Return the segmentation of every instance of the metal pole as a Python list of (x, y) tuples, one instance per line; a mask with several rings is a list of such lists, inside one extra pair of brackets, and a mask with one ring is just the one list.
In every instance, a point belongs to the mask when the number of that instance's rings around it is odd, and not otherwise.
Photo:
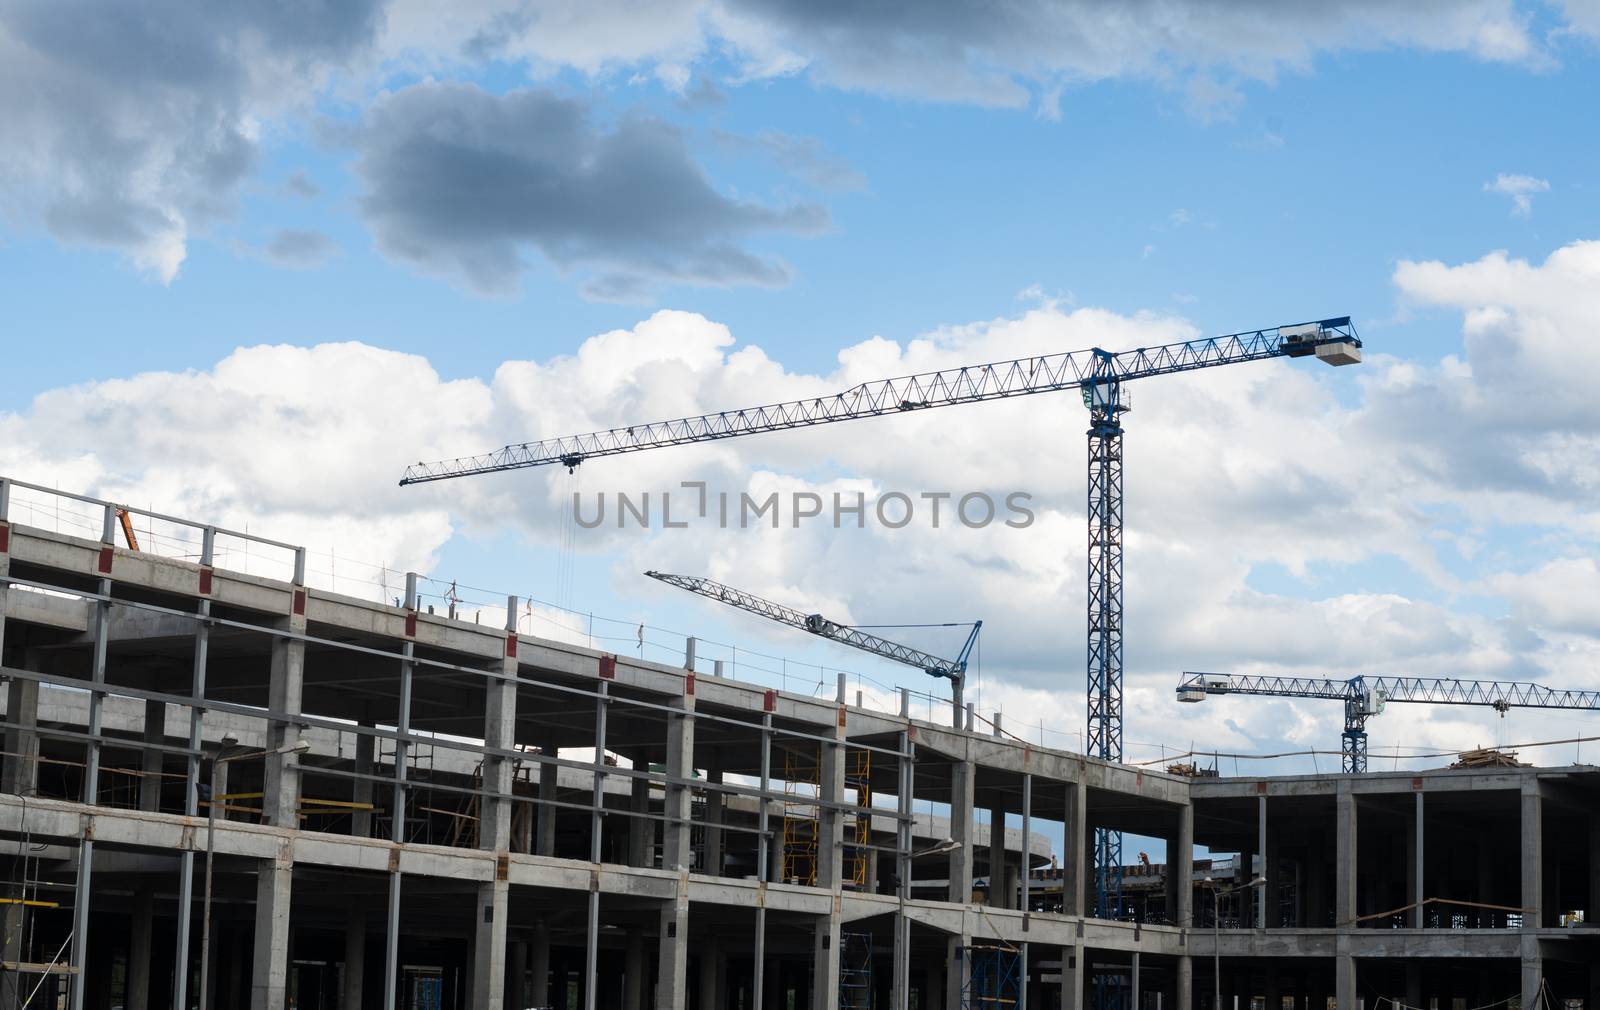
[(772, 726), (772, 714), (764, 713), (761, 732), (760, 787), (758, 822), (758, 850), (757, 877), (760, 892), (756, 910), (756, 930), (754, 940), (754, 968), (752, 1002), (752, 1010), (763, 1010), (766, 924), (765, 885), (770, 875), (768, 790), (770, 786), (770, 737)]
[(1213, 939), (1214, 961), (1214, 1001), (1212, 1010), (1221, 1010), (1220, 963), (1220, 936), (1219, 931), (1220, 909), (1220, 892), (1214, 886), (1211, 888), (1213, 896)]
[[(1023, 915), (1023, 932), (1028, 932), (1031, 914), (1030, 879), (1031, 875), (1030, 858), (1032, 774), (1024, 774), (1023, 782), (1022, 832), (1020, 866), (1021, 875), (1020, 892), (1020, 904)], [(1029, 945), (1025, 940), (1021, 945), (1021, 984), (1017, 1010), (1027, 1010), (1028, 1002), (1029, 958)], [(996, 728), (999, 728), (999, 714), (996, 712)]]
[[(899, 935), (896, 969), (896, 1010), (910, 1010), (910, 921), (906, 902), (910, 899), (912, 870), (911, 853), (914, 837), (910, 819), (913, 813), (914, 771), (909, 729), (900, 733), (900, 793), (899, 812), (901, 816), (897, 832), (897, 893), (899, 904), (896, 924)], [(902, 688), (902, 709), (909, 710), (909, 697)]]
[[(203, 744), (203, 725), (211, 604), (209, 598), (201, 597), (198, 602), (192, 679), (188, 746), (191, 753), (186, 757), (185, 815), (192, 818), (198, 813), (198, 783), (201, 766), (200, 750)], [(192, 848), (185, 848), (180, 857), (177, 941), (175, 951), (173, 1010), (186, 1010), (189, 977), (194, 855)], [(207, 526), (202, 533), (201, 567), (209, 570), (214, 561), (215, 529)]]
[[(590, 857), (595, 872), (601, 860), (602, 820), (604, 796), (605, 750), (607, 735), (607, 710), (609, 703), (609, 682), (601, 680), (596, 712), (596, 731), (594, 765)], [(586, 963), (585, 1004), (586, 1010), (596, 1010), (598, 979), (598, 937), (600, 926), (599, 890), (592, 878), (588, 901), (588, 918), (586, 942)]]
[(204, 895), (198, 1006), (200, 1010), (208, 1010), (208, 984), (213, 882), (214, 838), (215, 813), (219, 798), (216, 787), (218, 769), (222, 762), (222, 750), (213, 759), (209, 780), (209, 792), (207, 816), (207, 845), (204, 876)]
[[(100, 738), (103, 724), (103, 707), (108, 633), (109, 602), (112, 586), (109, 577), (98, 580), (99, 599), (95, 606), (87, 749), (83, 801), (86, 805), (95, 806), (98, 800), (98, 780), (101, 752)], [(92, 894), (93, 842), (86, 829), (80, 837), (78, 869), (74, 900), (72, 943), (72, 962), (80, 971), (70, 988), (70, 1010), (84, 1010), (87, 969), (85, 958), (89, 929), (89, 914)], [(108, 504), (103, 509), (102, 549), (109, 549), (114, 542), (115, 506)]]
[[(414, 642), (408, 638), (402, 646), (400, 697), (395, 752), (395, 781), (393, 789), (391, 839), (396, 848), (391, 851), (389, 904), (386, 927), (384, 1010), (396, 1010), (399, 961), (398, 946), (401, 908), (402, 874), (399, 867), (398, 846), (405, 841), (407, 757), (409, 752), (410, 711), (414, 663)], [(408, 622), (416, 618), (418, 574), (409, 571), (406, 576), (405, 601)]]

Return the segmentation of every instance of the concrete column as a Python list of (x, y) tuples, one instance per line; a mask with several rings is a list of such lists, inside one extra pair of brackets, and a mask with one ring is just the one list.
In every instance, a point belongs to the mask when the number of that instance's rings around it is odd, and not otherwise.
[(250, 1010), (285, 1010), (291, 937), (291, 903), (292, 863), (275, 859), (263, 859), (258, 862), (253, 956), (252, 961)]
[(1194, 1005), (1193, 996), (1193, 957), (1186, 954), (1178, 957), (1176, 961), (1175, 982), (1175, 996), (1176, 1010), (1192, 1010)]
[[(1130, 981), (1131, 985), (1130, 1001), (1129, 1005), (1134, 1010), (1141, 1010), (1140, 995), (1141, 991), (1140, 986), (1140, 955), (1139, 951), (1133, 951), (1131, 955)], [(1269, 999), (1268, 1010), (1279, 1010), (1279, 1008), (1274, 1008)]]
[[(163, 751), (146, 747), (141, 753), (141, 773), (139, 796), (139, 809), (148, 812), (159, 812), (163, 781), (164, 757)], [(145, 703), (142, 743), (160, 745), (165, 743), (166, 703), (147, 699)]]
[[(23, 942), (25, 931), (24, 906), (17, 904), (8, 904), (0, 907), (0, 943), (0, 960), (18, 962), (31, 959), (23, 956)], [(15, 982), (16, 976), (0, 980), (0, 1010), (20, 1010), (27, 995)]]
[(359, 904), (347, 914), (344, 946), (343, 1005), (344, 1010), (362, 1010), (367, 930), (366, 908)]
[[(486, 746), (493, 749), (510, 750), (515, 742), (516, 700), (518, 666), (515, 621), (518, 609), (516, 597), (509, 597), (507, 608), (506, 647), (500, 670), (501, 678), (485, 680), (484, 738)], [(513, 762), (508, 756), (487, 755), (483, 761), (482, 786), (486, 795), (480, 798), (479, 847), (497, 852), (509, 852), (512, 811), (511, 801)], [(500, 934), (503, 943), (504, 926), (501, 922)]]
[(991, 906), (1004, 909), (1010, 907), (1010, 895), (1006, 892), (1005, 815), (1001, 808), (995, 807), (990, 810), (988, 853), (989, 865), (989, 886), (988, 899)]
[(636, 929), (629, 929), (626, 936), (624, 971), (624, 985), (622, 1010), (643, 1010), (643, 1000), (645, 976), (647, 969), (643, 932)]
[(1086, 822), (1086, 785), (1080, 780), (1066, 785), (1064, 837), (1062, 873), (1063, 913), (1069, 916), (1085, 916), (1087, 839)]
[(1085, 950), (1081, 942), (1069, 946), (1064, 946), (1061, 950), (1061, 981), (1060, 1004), (1061, 1010), (1082, 1010)]
[(1413, 834), (1414, 838), (1413, 863), (1411, 875), (1413, 887), (1410, 900), (1415, 904), (1410, 917), (1410, 925), (1414, 928), (1423, 928), (1425, 921), (1425, 909), (1422, 904), (1425, 898), (1425, 836), (1424, 795), (1420, 788), (1415, 794), (1415, 808)]
[(946, 944), (944, 995), (944, 1010), (962, 1010), (962, 994), (968, 980), (970, 951), (972, 940), (971, 934), (965, 931), (958, 936), (952, 936), (947, 939)]
[[(629, 865), (637, 867), (653, 867), (657, 822), (645, 816), (634, 816), (629, 818)], [(631, 783), (630, 812), (636, 815), (649, 814), (650, 780), (642, 777), (633, 777)], [(647, 770), (648, 766), (641, 755), (635, 758), (634, 769), (640, 771)]]
[[(723, 824), (725, 803), (723, 793), (714, 789), (706, 789), (706, 819), (703, 873), (718, 876), (722, 875), (724, 844)], [(720, 768), (707, 768), (706, 781), (712, 785), (720, 785), (724, 779)]]
[(1541, 953), (1537, 936), (1525, 931), (1521, 937), (1520, 977), (1521, 981), (1521, 1005), (1525, 1008), (1535, 1008), (1541, 1005), (1539, 1001), (1543, 978)]
[[(291, 753), (269, 754), (264, 758), (265, 768), (264, 796), (262, 802), (264, 823), (292, 829), (298, 827), (299, 794), (298, 755)], [(272, 644), (271, 654), (268, 707), (291, 718), (301, 713), (304, 664), (304, 644), (303, 640), (275, 637)], [(291, 747), (301, 739), (300, 727), (292, 722), (269, 721), (266, 746), (268, 751)], [(277, 623), (278, 631), (304, 635), (306, 627), (305, 614), (291, 614)], [(297, 599), (303, 599), (304, 588), (293, 590)]]
[[(677, 709), (668, 714), (666, 761), (667, 782), (663, 826), (663, 868), (678, 874), (676, 896), (663, 903), (660, 914), (659, 947), (656, 989), (656, 1010), (682, 1010), (687, 1000), (688, 884), (689, 863), (692, 857), (690, 838), (691, 792), (688, 785), (693, 773), (694, 727), (694, 696), (687, 692), (679, 701)], [(686, 692), (693, 691), (686, 677)]]
[(141, 889), (134, 896), (126, 979), (127, 1010), (150, 1010), (151, 954), (154, 914), (154, 895), (149, 890)]
[(548, 925), (542, 922), (534, 924), (531, 941), (528, 945), (530, 982), (529, 993), (531, 1005), (537, 1007), (544, 1007), (550, 1004), (550, 934)]
[(955, 762), (951, 767), (950, 825), (951, 837), (958, 846), (948, 855), (948, 901), (966, 905), (971, 899), (973, 873), (973, 852), (974, 848), (973, 813), (975, 778), (975, 768), (970, 760)]
[(813, 932), (811, 1007), (815, 1010), (838, 1010), (840, 974), (840, 918), (836, 902), (833, 914), (818, 917)]
[(475, 919), (473, 957), (472, 1010), (503, 1010), (506, 966), (506, 935), (509, 913), (509, 884), (504, 878), (478, 885), (478, 913)]
[(1260, 857), (1261, 875), (1267, 882), (1254, 890), (1255, 918), (1255, 928), (1266, 929), (1271, 922), (1268, 915), (1274, 889), (1273, 868), (1269, 859), (1267, 797), (1264, 793), (1258, 795), (1258, 827), (1257, 852)]
[[(358, 733), (355, 738), (354, 751), (355, 772), (359, 775), (368, 776), (373, 774), (376, 737), (363, 733)], [(357, 808), (352, 811), (352, 835), (363, 838), (372, 837), (373, 814), (371, 810)], [(369, 778), (358, 778), (353, 780), (351, 798), (353, 803), (372, 805), (375, 794), (375, 782)]]
[[(840, 954), (840, 894), (843, 883), (843, 849), (846, 815), (835, 807), (822, 805), (818, 811), (817, 886), (832, 890), (834, 897), (830, 913), (819, 918), (814, 928), (812, 998), (812, 1010), (836, 1010), (839, 996)], [(844, 725), (844, 711), (841, 707), (832, 742), (821, 744), (819, 776), (820, 798), (824, 804), (844, 803), (847, 753)]]
[[(26, 728), (8, 728), (5, 733), (5, 748), (9, 756), (3, 758), (3, 773), (0, 777), (0, 792), (19, 795), (35, 795), (37, 790), (39, 742), (37, 734)], [(27, 727), (37, 727), (40, 684), (35, 681), (14, 679), (9, 683), (6, 716), (7, 721)]]
[[(554, 805), (558, 792), (558, 766), (548, 763), (541, 763), (540, 768), (535, 848), (536, 854), (550, 856), (555, 855), (556, 824), (559, 809)], [(541, 745), (541, 756), (558, 757), (560, 751), (553, 740)]]
[(1542, 798), (1539, 792), (1537, 780), (1530, 778), (1523, 783), (1521, 794), (1521, 903), (1523, 910), (1523, 929), (1537, 928), (1543, 925), (1542, 846)]
[(1175, 882), (1174, 921), (1186, 929), (1193, 929), (1193, 857), (1194, 810), (1191, 804), (1185, 803), (1178, 810), (1176, 838), (1168, 845), (1168, 877)]
[(1335, 917), (1339, 934), (1336, 938), (1335, 983), (1335, 997), (1338, 1010), (1357, 1010), (1356, 963), (1350, 952), (1349, 930), (1355, 929), (1357, 872), (1356, 862), (1358, 821), (1357, 804), (1348, 779), (1342, 779), (1339, 784), (1336, 799), (1336, 874)]

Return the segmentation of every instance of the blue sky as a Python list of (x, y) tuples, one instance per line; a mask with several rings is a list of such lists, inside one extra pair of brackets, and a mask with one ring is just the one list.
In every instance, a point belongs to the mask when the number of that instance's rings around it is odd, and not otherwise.
[[(1168, 698), (1177, 668), (1493, 675), (1593, 687), (1600, 622), (1569, 605), (1593, 587), (1600, 421), (1591, 404), (1600, 267), (1598, 16), (1584, 3), (1326, 4), (1314, 12), (1151, 0), (1126, 21), (1098, 5), (1019, 5), (993, 24), (978, 4), (860, 12), (773, 2), (667, 0), (635, 9), (482, 1), (437, 21), (424, 4), (376, 1), (306, 24), (153, 4), (82, 38), (59, 29), (67, 5), (17, 4), (0, 14), (0, 90), (21, 113), (0, 128), (0, 279), (10, 380), (0, 388), (0, 468), (17, 477), (241, 523), (366, 560), (596, 611), (896, 683), (902, 675), (640, 585), (633, 571), (675, 564), (860, 622), (985, 619), (985, 705), (1035, 713), (1063, 743), (1082, 725), (1082, 421), (1074, 404), (966, 409), (880, 434), (861, 426), (720, 450), (413, 492), (392, 487), (404, 463), (669, 413), (739, 406), (923, 366), (1215, 333), (1349, 313), (1367, 342), (1368, 363), (1336, 372), (1279, 363), (1141, 386), (1130, 428), (1130, 742), (1257, 751), (1337, 744), (1337, 711), (1249, 702), (1182, 712)], [(560, 518), (563, 495), (707, 479), (733, 489), (766, 486), (1030, 489), (1044, 505), (1042, 529), (1025, 543), (925, 529), (901, 536), (577, 534)], [(1548, 719), (1421, 711), (1396, 717), (1391, 739), (1441, 747), (1535, 738)], [(152, 40), (166, 36), (186, 55), (166, 62)]]

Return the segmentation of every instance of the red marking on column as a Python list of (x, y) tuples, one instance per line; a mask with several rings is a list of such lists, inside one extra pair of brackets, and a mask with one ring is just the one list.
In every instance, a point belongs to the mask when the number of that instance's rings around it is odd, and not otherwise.
[(1136, 788), (1142, 788), (1142, 771), (1136, 771)]
[(1265, 781), (1261, 781), (1256, 784), (1256, 792), (1263, 795), (1267, 793), (1267, 785)]
[(847, 716), (847, 705), (838, 705), (837, 722), (837, 726), (842, 729), (846, 726)]
[(405, 637), (411, 638), (415, 638), (417, 630), (417, 614), (415, 610), (407, 612), (405, 619), (404, 632)]
[(517, 635), (515, 631), (507, 633), (505, 654), (507, 658), (516, 658), (518, 654), (518, 644)]
[(763, 712), (774, 712), (776, 709), (777, 697), (778, 691), (768, 689), (764, 693)]
[(685, 696), (693, 696), (695, 692), (695, 675), (692, 671), (685, 674)]
[(10, 530), (8, 524), (0, 523), (0, 553), (9, 553), (9, 536)]
[(616, 675), (617, 657), (612, 654), (602, 654), (599, 659), (599, 678), (607, 680), (614, 680)]
[(213, 579), (214, 573), (212, 568), (208, 567), (202, 567), (199, 572), (198, 587), (198, 591), (200, 595), (207, 596), (211, 595), (213, 591)]
[(306, 604), (306, 590), (297, 588), (293, 591), (292, 608), (292, 613), (296, 616), (304, 616)]
[(1423, 779), (1420, 777), (1413, 777), (1412, 782), (1412, 787), (1414, 791), (1421, 791), (1423, 788)]
[(110, 546), (102, 546), (99, 553), (97, 566), (99, 573), (109, 575), (112, 571), (113, 567), (114, 549)]

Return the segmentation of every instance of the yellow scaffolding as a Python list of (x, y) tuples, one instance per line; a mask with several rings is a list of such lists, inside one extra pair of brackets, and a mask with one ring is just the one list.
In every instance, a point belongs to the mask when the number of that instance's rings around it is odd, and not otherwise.
[[(843, 884), (863, 889), (868, 886), (870, 861), (875, 857), (869, 846), (871, 841), (871, 815), (861, 814), (852, 818), (848, 838), (853, 845), (846, 847)], [(855, 805), (862, 808), (871, 808), (871, 752), (867, 750), (853, 750), (848, 752), (845, 780), (846, 790), (855, 789)]]
[(800, 750), (789, 746), (784, 747), (784, 783), (782, 880), (815, 887), (817, 874), (818, 832), (819, 819), (816, 801), (820, 794), (820, 745), (815, 749)]

